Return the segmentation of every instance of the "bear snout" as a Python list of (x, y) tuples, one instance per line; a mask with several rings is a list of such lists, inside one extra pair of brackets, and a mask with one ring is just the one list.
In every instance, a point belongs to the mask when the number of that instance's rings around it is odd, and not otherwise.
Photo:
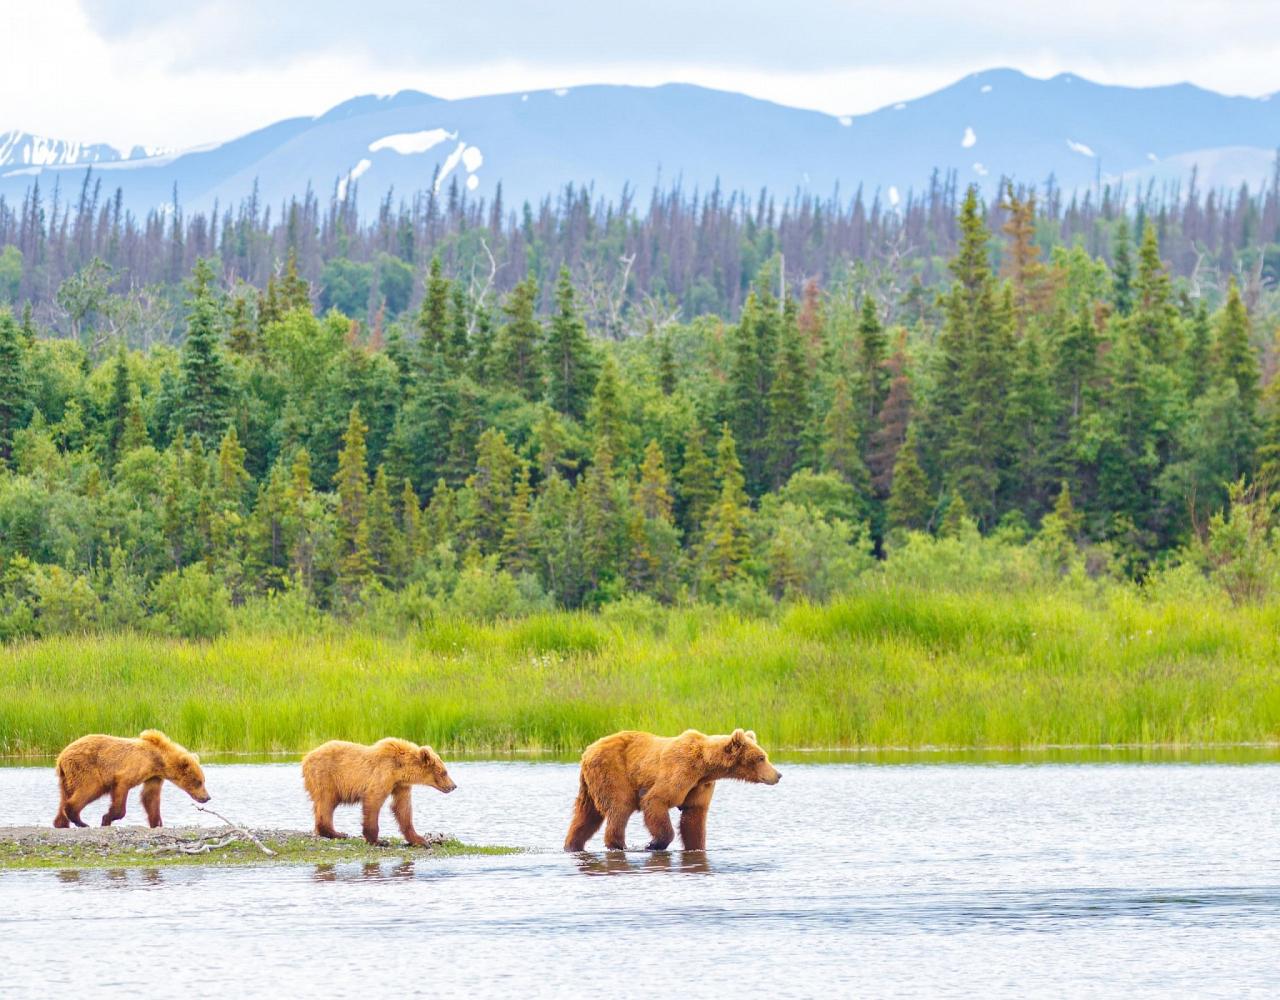
[(776, 769), (772, 769), (772, 775), (765, 778), (764, 782), (769, 785), (776, 785), (781, 780), (781, 773)]
[(449, 780), (447, 785), (439, 789), (446, 794), (456, 790), (457, 786), (456, 782)]

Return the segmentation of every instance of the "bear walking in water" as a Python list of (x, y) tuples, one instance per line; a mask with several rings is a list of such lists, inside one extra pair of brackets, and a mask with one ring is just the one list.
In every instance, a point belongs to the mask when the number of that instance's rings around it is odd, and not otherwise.
[(780, 773), (772, 766), (752, 731), (737, 729), (730, 736), (707, 736), (692, 729), (670, 739), (636, 731), (623, 731), (596, 741), (582, 754), (579, 791), (564, 848), (572, 852), (582, 851), (603, 822), (606, 826), (604, 842), (607, 849), (624, 851), (627, 820), (637, 810), (642, 810), (651, 839), (646, 849), (664, 850), (675, 837), (668, 810), (679, 808), (681, 841), (685, 850), (705, 850), (705, 821), (716, 781), (727, 778), (772, 785), (780, 781)]
[(429, 747), (421, 747), (402, 739), (386, 738), (370, 746), (335, 740), (326, 743), (309, 753), (302, 761), (304, 784), (313, 803), (316, 835), (329, 838), (346, 837), (333, 828), (333, 814), (337, 804), (363, 804), (363, 836), (371, 844), (378, 844), (379, 814), (388, 796), (392, 799), (393, 813), (407, 842), (414, 846), (427, 846), (426, 842), (414, 829), (412, 819), (411, 785), (428, 785), (448, 794), (456, 788), (439, 756)]
[(110, 792), (112, 802), (101, 822), (104, 827), (125, 816), (128, 792), (136, 785), (143, 785), (141, 800), (151, 827), (161, 827), (160, 800), (163, 781), (169, 779), (199, 802), (209, 802), (199, 758), (157, 730), (146, 730), (136, 739), (94, 734), (82, 737), (68, 745), (57, 758), (56, 769), (62, 799), (53, 825), (58, 828), (88, 825), (80, 819), (80, 812), (89, 803)]

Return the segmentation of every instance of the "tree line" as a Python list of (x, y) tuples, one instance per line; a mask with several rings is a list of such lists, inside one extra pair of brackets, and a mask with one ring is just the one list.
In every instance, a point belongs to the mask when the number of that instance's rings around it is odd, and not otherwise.
[(1108, 261), (1080, 242), (1042, 252), (1036, 203), (1009, 186), (1000, 202), (1004, 224), (995, 232), (974, 188), (962, 198), (943, 291), (890, 303), (866, 289), (854, 297), (811, 280), (793, 294), (779, 253), (760, 263), (733, 323), (712, 311), (617, 341), (586, 319), (582, 289), (565, 263), (548, 289), (532, 271), (486, 306), (440, 255), (423, 265), (421, 300), (397, 322), (315, 309), (316, 292), (292, 251), (258, 289), (227, 281), (218, 259), (198, 258), (185, 282), (184, 337), (137, 350), (124, 330), (105, 345), (47, 335), (32, 309), (0, 310), (0, 635), (10, 636), (88, 627), (148, 627), (198, 633), (222, 627), (228, 606), (273, 596), (344, 614), (393, 599), (408, 609), (459, 602), (494, 609), (598, 606), (628, 595), (757, 605), (778, 598), (828, 599), (921, 532), (953, 537), (976, 531), (1035, 544), (1060, 566), (1139, 579), (1193, 541), (1250, 485), (1270, 482), (1280, 464), (1280, 412), (1264, 379), (1272, 352), (1234, 279), (1213, 311), (1162, 260), (1155, 218), (1132, 236), (1122, 216)]
[[(372, 326), (415, 314), (425, 292), (424, 267), (434, 256), (482, 307), (532, 274), (537, 278), (541, 309), (550, 310), (558, 270), (568, 266), (591, 329), (614, 339), (708, 313), (736, 319), (763, 264), (776, 257), (782, 262), (778, 279), (789, 294), (798, 295), (806, 282), (876, 294), (890, 320), (948, 282), (947, 262), (963, 239), (956, 221), (964, 194), (952, 172), (891, 202), (877, 190), (828, 195), (654, 188), (646, 201), (628, 190), (615, 202), (573, 185), (537, 204), (506, 205), (499, 186), (492, 199), (477, 198), (455, 183), (439, 193), (429, 190), (399, 199), (389, 190), (372, 217), (359, 216), (356, 184), (323, 200), (310, 191), (277, 206), (265, 204), (255, 193), (238, 204), (186, 212), (176, 190), (171, 203), (139, 217), (126, 210), (121, 189), (104, 189), (102, 176), (89, 169), (74, 192), (35, 181), (19, 204), (0, 199), (0, 301), (30, 303), (37, 323), (95, 347), (123, 333), (136, 346), (182, 339), (184, 280), (199, 259), (212, 259), (223, 285), (263, 288), (291, 252), (321, 311), (335, 308)], [(1172, 275), (1185, 279), (1190, 292), (1220, 302), (1234, 275), (1251, 310), (1259, 307), (1280, 276), (1280, 173), (1259, 190), (1201, 190), (1193, 171), (1187, 183), (1131, 189), (1122, 183), (1065, 193), (1053, 181), (1016, 188), (1021, 203), (1034, 204), (1034, 240), (1043, 255), (1079, 243), (1112, 266), (1125, 234), (1141, 234), (1150, 220)], [(981, 207), (988, 227), (999, 232), (1010, 218), (1005, 199), (998, 196)]]

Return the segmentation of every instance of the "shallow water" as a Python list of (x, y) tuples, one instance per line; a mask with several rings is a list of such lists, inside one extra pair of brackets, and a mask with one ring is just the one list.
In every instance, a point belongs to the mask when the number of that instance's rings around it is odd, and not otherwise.
[[(91, 995), (270, 996), (674, 995), (847, 996), (1276, 995), (1280, 982), (1280, 766), (1106, 764), (1013, 766), (788, 764), (777, 788), (722, 783), (711, 810), (707, 854), (563, 855), (559, 850), (576, 788), (576, 768), (568, 764), (457, 762), (450, 767), (460, 789), (447, 797), (426, 788), (414, 791), (418, 830), (445, 830), (467, 841), (529, 847), (517, 856), (281, 868), (0, 873), (0, 995), (22, 997), (70, 990)], [(208, 766), (212, 806), (240, 823), (305, 828), (309, 815), (296, 764)], [(0, 768), (0, 825), (48, 824), (57, 800), (51, 768)], [(174, 824), (209, 822), (175, 788), (165, 787), (165, 820)], [(339, 828), (358, 831), (358, 808), (340, 811)], [(126, 823), (144, 820), (135, 797)], [(84, 811), (91, 822), (105, 809), (105, 800)], [(645, 842), (637, 816), (629, 840)]]

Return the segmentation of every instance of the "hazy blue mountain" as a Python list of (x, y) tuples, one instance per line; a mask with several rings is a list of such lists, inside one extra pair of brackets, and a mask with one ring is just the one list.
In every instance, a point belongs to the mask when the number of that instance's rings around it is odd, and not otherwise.
[(311, 187), (320, 196), (355, 190), (366, 209), (393, 187), (399, 197), (437, 184), (442, 193), (454, 182), (471, 197), (491, 199), (500, 180), (508, 207), (559, 191), (568, 182), (591, 184), (598, 195), (616, 196), (628, 182), (644, 198), (655, 183), (756, 192), (764, 185), (782, 197), (798, 190), (849, 195), (859, 186), (891, 203), (928, 183), (932, 170), (956, 170), (962, 183), (977, 181), (990, 189), (1001, 173), (1039, 184), (1052, 175), (1065, 190), (1123, 177), (1129, 185), (1185, 179), (1197, 165), (1201, 187), (1260, 183), (1270, 175), (1280, 136), (1280, 101), (1225, 96), (1185, 84), (1150, 88), (1106, 87), (1067, 73), (1042, 81), (1013, 70), (993, 70), (972, 75), (933, 94), (858, 116), (833, 116), (690, 85), (652, 87), (592, 86), (447, 101), (410, 90), (390, 97), (360, 96), (314, 118), (288, 119), (226, 143), (177, 154), (127, 157), (108, 146), (61, 143), (25, 135), (0, 162), (0, 196), (19, 199), (37, 175), (46, 194), (56, 178), (64, 190), (79, 189), (88, 163), (108, 192), (123, 186), (127, 204), (139, 211), (170, 203), (175, 185), (184, 208), (236, 204), (257, 186), (260, 198), (274, 205)]

